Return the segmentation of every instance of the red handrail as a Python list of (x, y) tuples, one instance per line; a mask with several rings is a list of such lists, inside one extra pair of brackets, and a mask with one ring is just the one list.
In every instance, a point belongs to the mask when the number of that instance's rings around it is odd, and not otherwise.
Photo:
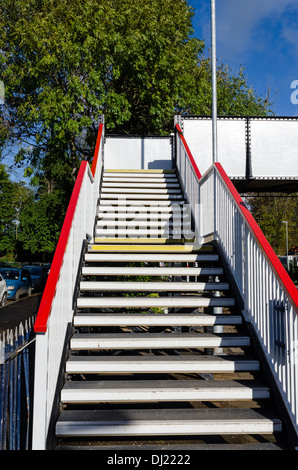
[[(42, 297), (34, 326), (34, 331), (37, 333), (43, 333), (47, 331), (47, 323), (50, 315), (52, 304), (56, 289), (64, 256), (68, 241), (72, 223), (76, 208), (83, 180), (88, 163), (87, 161), (83, 161), (80, 166), (74, 187), (68, 207), (63, 224), (61, 232), (55, 252), (50, 271)], [(98, 159), (99, 150), (103, 129), (103, 124), (100, 124), (92, 166), (92, 175), (94, 176)]]
[(91, 172), (93, 176), (94, 177), (97, 165), (99, 154), (100, 145), (103, 131), (103, 124), (99, 124), (99, 129), (97, 137), (96, 145), (94, 153), (94, 157), (92, 163)]
[(270, 263), (276, 274), (292, 301), (298, 314), (298, 291), (292, 280), (280, 261), (273, 249), (249, 210), (233, 184), (220, 163), (216, 161), (215, 166), (225, 183), (253, 233), (258, 242), (259, 245)]
[[(215, 166), (225, 183), (237, 204), (259, 244), (262, 250), (275, 272), (281, 283), (291, 299), (296, 311), (298, 312), (298, 291), (292, 280), (280, 261), (273, 249), (249, 210), (248, 209), (232, 182), (219, 162), (215, 162)], [(179, 125), (177, 123), (176, 129), (187, 153), (194, 170), (198, 178), (201, 179), (201, 174), (189, 148)]]
[(192, 154), (189, 148), (181, 129), (179, 125), (177, 123), (176, 125), (176, 129), (181, 140), (183, 144), (189, 158), (196, 174), (198, 178), (199, 179), (200, 179), (202, 175), (201, 174), (196, 163)]

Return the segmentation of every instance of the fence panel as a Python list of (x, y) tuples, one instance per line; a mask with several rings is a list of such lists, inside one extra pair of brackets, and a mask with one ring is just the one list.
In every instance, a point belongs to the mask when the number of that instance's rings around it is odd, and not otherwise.
[(61, 372), (61, 363), (68, 338), (69, 329), (71, 325), (74, 308), (74, 301), (77, 282), (77, 276), (85, 241), (93, 236), (93, 230), (99, 194), (99, 187), (103, 165), (103, 145), (104, 133), (103, 124), (100, 124), (93, 162), (91, 170), (88, 161), (81, 162), (79, 171), (66, 214), (61, 232), (55, 252), (50, 272), (41, 301), (34, 328), (36, 333), (36, 351), (33, 429), (32, 450), (45, 450), (48, 444), (48, 440), (51, 436), (49, 429), (52, 417), (57, 412), (56, 392)]
[[(186, 142), (181, 133), (180, 128), (177, 124), (176, 163), (183, 189), (187, 187), (186, 194), (192, 206), (199, 202), (201, 215), (196, 221), (196, 229), (200, 234), (202, 239), (207, 239), (214, 231), (214, 239), (218, 245), (236, 284), (243, 301), (243, 312), (247, 320), (252, 323), (270, 367), (294, 426), (298, 427), (298, 302), (298, 294), (295, 286), (285, 270), (237, 191), (222, 167), (220, 163), (215, 163), (201, 176)], [(198, 176), (196, 183), (199, 187), (195, 195), (187, 193), (194, 180), (194, 173)]]
[(196, 243), (201, 244), (200, 227), (200, 213), (199, 206), (200, 202), (199, 183), (199, 179), (202, 177), (196, 165), (181, 131), (179, 125), (176, 125), (176, 167), (179, 174), (183, 192), (187, 200), (187, 204), (184, 208), (186, 213), (191, 213), (192, 214), (195, 227), (195, 233), (191, 235), (195, 237)]
[(35, 334), (33, 329), (35, 316), (33, 316), (14, 329), (10, 329), (4, 332), (0, 336), (0, 450), (29, 450), (31, 445), (31, 440), (33, 384), (35, 345)]
[(297, 327), (298, 317), (298, 299), (297, 290), (293, 283), (239, 195), (233, 186), (220, 164), (216, 163), (215, 181), (217, 198), (216, 205), (216, 239), (225, 257), (244, 302), (244, 312), (246, 316), (252, 323), (282, 394), (284, 400), (294, 424), (298, 427), (298, 401), (297, 397), (298, 381), (298, 331)]

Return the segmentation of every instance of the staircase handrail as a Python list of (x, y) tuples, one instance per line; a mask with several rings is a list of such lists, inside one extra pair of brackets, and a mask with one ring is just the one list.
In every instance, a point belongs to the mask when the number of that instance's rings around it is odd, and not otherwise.
[(298, 335), (298, 291), (292, 280), (277, 256), (254, 218), (220, 163), (216, 161), (210, 171), (214, 174), (215, 200), (215, 218), (214, 237), (229, 269), (233, 277), (243, 302), (243, 314), (246, 320), (252, 327), (272, 376), (293, 427), (298, 434)]
[(191, 164), (198, 179), (199, 181), (201, 177), (202, 176), (200, 171), (194, 158), (187, 143), (180, 126), (178, 125), (180, 124), (176, 124), (175, 129), (178, 136), (185, 150), (187, 156)]
[(34, 326), (34, 332), (46, 332), (47, 328), (47, 322), (50, 315), (51, 307), (60, 273), (64, 255), (69, 237), (72, 223), (82, 185), (83, 179), (87, 169), (92, 183), (95, 175), (98, 160), (99, 150), (103, 129), (103, 124), (100, 124), (97, 139), (91, 170), (87, 161), (82, 161), (78, 173), (63, 224), (51, 266), (49, 274), (42, 297)]
[[(185, 155), (193, 169), (201, 186), (208, 178), (213, 168), (216, 168), (234, 199), (239, 209), (261, 247), (264, 254), (270, 263), (281, 283), (291, 299), (296, 312), (298, 313), (298, 290), (276, 254), (265, 236), (249, 210), (229, 177), (219, 162), (215, 162), (202, 176), (199, 170), (196, 162), (192, 154), (184, 136), (180, 126), (176, 124), (176, 131), (185, 150)], [(181, 170), (178, 166), (180, 177), (181, 175)]]
[(194, 235), (198, 244), (201, 244), (200, 227), (200, 209), (199, 211), (200, 200), (199, 181), (202, 175), (198, 167), (187, 143), (180, 126), (176, 123), (175, 128), (175, 162), (179, 177), (181, 187), (187, 202), (187, 205), (184, 209), (183, 215), (187, 216), (191, 214), (195, 229), (195, 233)]
[(216, 161), (215, 166), (219, 174), (225, 183), (234, 199), (239, 210), (245, 219), (250, 229), (262, 250), (268, 261), (271, 265), (284, 289), (285, 289), (298, 316), (298, 290), (291, 278), (278, 257), (259, 226), (229, 177), (220, 163)]
[[(200, 177), (195, 178), (189, 175), (197, 174), (197, 166), (193, 159), (180, 128), (176, 126), (177, 134), (180, 139), (176, 145), (176, 166), (186, 195), (191, 192), (192, 198), (191, 206), (197, 229), (200, 234), (200, 240), (215, 240), (227, 268), (235, 282), (246, 321), (251, 324), (263, 352), (264, 357), (269, 367), (293, 426), (298, 430), (298, 376), (297, 372), (298, 358), (298, 290), (227, 174), (220, 163), (216, 162)], [(197, 203), (200, 207), (199, 216), (192, 209)], [(182, 144), (185, 151), (181, 151)]]
[(34, 328), (36, 335), (35, 371), (34, 392), (33, 427), (32, 450), (46, 450), (47, 442), (52, 417), (55, 412), (56, 396), (61, 375), (61, 363), (64, 354), (74, 309), (74, 301), (78, 270), (82, 254), (84, 239), (93, 238), (94, 226), (103, 162), (103, 152), (104, 124), (100, 124), (98, 132), (92, 167), (92, 169), (86, 160), (81, 163), (60, 235), (48, 278), (40, 304)]

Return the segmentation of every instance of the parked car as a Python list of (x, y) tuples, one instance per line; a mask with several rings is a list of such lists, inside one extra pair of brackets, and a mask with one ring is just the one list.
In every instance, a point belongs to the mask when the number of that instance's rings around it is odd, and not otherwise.
[(7, 296), (7, 287), (6, 282), (0, 273), (0, 306), (4, 306), (6, 304)]
[(31, 277), (29, 271), (23, 268), (19, 269), (15, 268), (4, 268), (0, 268), (0, 273), (6, 282), (7, 288), (7, 298), (13, 300), (18, 300), (20, 296), (26, 294), (30, 296), (32, 292), (32, 284)]
[(49, 263), (44, 264), (43, 266), (46, 270), (47, 274), (49, 274), (51, 266), (51, 264)]
[(31, 277), (32, 283), (32, 289), (37, 292), (38, 291), (43, 291), (43, 290), (45, 286), (48, 275), (48, 271), (44, 266), (32, 265), (27, 265), (23, 266), (23, 268), (29, 271)]

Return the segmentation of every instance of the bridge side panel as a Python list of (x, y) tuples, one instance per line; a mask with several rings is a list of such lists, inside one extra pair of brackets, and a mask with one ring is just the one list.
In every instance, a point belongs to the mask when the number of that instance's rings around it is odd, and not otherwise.
[(298, 121), (294, 120), (284, 120), (250, 119), (251, 137), (251, 163), (253, 176), (257, 178), (287, 178), (298, 177)]
[[(241, 119), (229, 120), (218, 120), (218, 159), (224, 166), (230, 177), (246, 177), (246, 118)], [(212, 164), (212, 119), (187, 119), (183, 120), (183, 133), (196, 162), (199, 167), (202, 174), (206, 172)]]
[(104, 165), (106, 169), (120, 169), (124, 170), (129, 169), (137, 170), (144, 169), (172, 169), (172, 140), (170, 136), (164, 137), (155, 136), (155, 137), (127, 136), (106, 136)]
[[(250, 186), (244, 186), (245, 191), (274, 190), (285, 190), (284, 185), (290, 185), (293, 191), (297, 191), (298, 173), (298, 119), (293, 117), (286, 118), (264, 117), (218, 117), (218, 160), (223, 166), (229, 177), (234, 181), (241, 180)], [(182, 131), (200, 171), (204, 174), (212, 164), (212, 119), (208, 117), (185, 116), (180, 118)]]

